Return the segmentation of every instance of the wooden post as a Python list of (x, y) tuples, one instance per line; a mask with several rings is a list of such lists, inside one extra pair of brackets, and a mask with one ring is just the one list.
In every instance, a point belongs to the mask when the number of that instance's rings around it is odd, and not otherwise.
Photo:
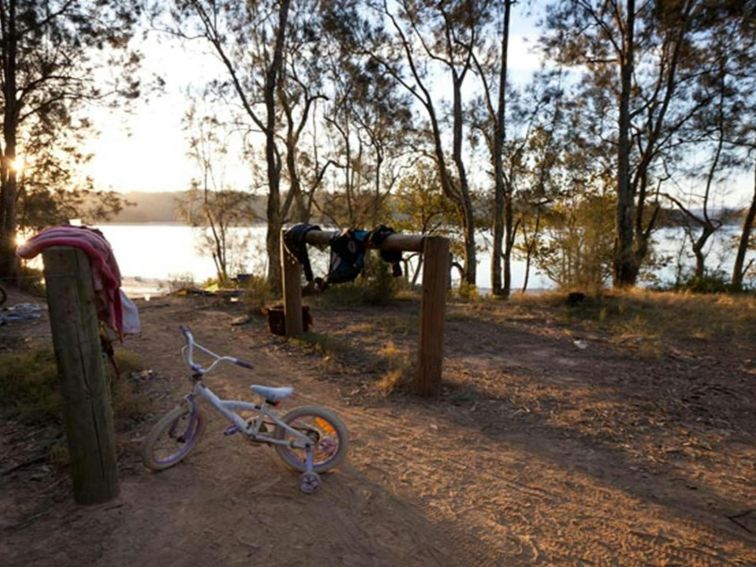
[(420, 339), (417, 378), (415, 386), (416, 393), (423, 396), (431, 396), (439, 393), (441, 381), (443, 353), (443, 332), (447, 286), (449, 274), (449, 242), (447, 238), (430, 236), (424, 239), (423, 248), (424, 263), (423, 270), (423, 284), (421, 306)]
[(75, 501), (81, 504), (93, 504), (114, 499), (119, 493), (114, 430), (109, 387), (101, 354), (97, 315), (89, 260), (82, 250), (66, 247), (52, 247), (43, 252), (45, 278), (52, 335), (64, 402), (63, 412), (70, 457), (70, 463)]
[[(377, 247), (381, 250), (412, 251), (423, 252), (423, 284), (420, 321), (420, 335), (416, 381), (414, 386), (417, 393), (424, 396), (432, 396), (439, 392), (441, 382), (443, 353), (443, 332), (446, 297), (450, 282), (450, 262), (449, 243), (447, 238), (435, 236), (407, 235), (391, 234)], [(287, 336), (293, 336), (302, 332), (301, 302), (301, 276), (299, 262), (285, 250), (282, 234), (282, 257), (284, 277), (284, 299)], [(327, 245), (340, 231), (309, 230), (305, 236), (305, 243), (317, 245)], [(368, 248), (375, 247), (368, 243)]]
[(291, 337), (299, 335), (303, 333), (303, 329), (301, 283), (301, 266), (298, 260), (289, 252), (284, 243), (284, 231), (282, 231), (280, 240), (281, 242), (281, 253), (285, 324), (285, 332), (287, 337)]

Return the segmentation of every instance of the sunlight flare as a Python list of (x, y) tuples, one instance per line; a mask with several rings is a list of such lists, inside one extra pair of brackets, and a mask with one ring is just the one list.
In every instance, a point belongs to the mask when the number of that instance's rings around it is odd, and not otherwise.
[(15, 158), (10, 160), (10, 169), (19, 175), (23, 172), (25, 164), (25, 160), (24, 156), (16, 156)]

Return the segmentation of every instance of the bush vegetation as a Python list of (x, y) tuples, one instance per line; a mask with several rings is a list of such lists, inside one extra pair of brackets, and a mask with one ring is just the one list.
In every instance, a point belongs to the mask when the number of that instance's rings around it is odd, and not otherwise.
[(243, 285), (244, 294), (243, 295), (243, 301), (249, 314), (261, 314), (266, 306), (273, 300), (275, 296), (265, 276), (259, 275), (250, 275)]
[[(0, 353), (0, 407), (11, 417), (29, 423), (38, 423), (52, 421), (60, 421), (63, 402), (54, 353), (51, 349), (39, 349), (23, 352), (10, 352)], [(127, 379), (131, 374), (142, 369), (142, 364), (138, 356), (131, 352), (122, 350), (116, 353), (116, 361), (121, 375), (116, 378), (110, 364), (105, 365), (110, 378), (111, 396), (115, 416), (119, 419), (137, 419), (144, 409), (144, 399), (137, 391), (133, 382)]]

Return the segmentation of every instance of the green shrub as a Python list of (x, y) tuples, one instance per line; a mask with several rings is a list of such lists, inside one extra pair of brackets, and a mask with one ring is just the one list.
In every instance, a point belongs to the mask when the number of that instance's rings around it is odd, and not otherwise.
[(169, 278), (167, 282), (168, 291), (171, 293), (184, 289), (197, 287), (193, 275), (187, 272), (188, 273), (176, 274), (169, 274)]
[[(31, 351), (0, 353), (0, 405), (14, 417), (29, 422), (47, 421), (60, 419), (63, 403), (55, 356), (51, 349), (40, 349)], [(121, 376), (114, 380), (110, 365), (106, 363), (106, 371), (109, 377), (114, 414), (118, 417), (135, 418), (140, 414), (144, 404), (144, 398), (137, 393), (135, 385), (126, 378), (133, 372), (137, 372), (144, 368), (137, 354), (120, 349), (115, 356)]]
[(696, 293), (724, 293), (732, 291), (732, 287), (729, 276), (723, 272), (719, 271), (715, 271), (699, 276), (692, 275), (676, 286), (677, 290), (684, 290)]
[(249, 313), (257, 314), (261, 314), (264, 308), (270, 303), (274, 296), (270, 286), (266, 278), (260, 275), (251, 275), (244, 285), (244, 289), (243, 300)]
[(399, 286), (400, 279), (394, 278), (389, 264), (379, 258), (377, 252), (374, 254), (368, 254), (365, 270), (365, 276), (361, 278), (362, 294), (362, 302), (369, 305), (379, 305), (383, 306), (391, 303), (395, 297)]
[(22, 419), (45, 420), (58, 417), (62, 407), (62, 401), (55, 357), (51, 350), (45, 349), (18, 353), (16, 352), (0, 353), (0, 403), (13, 415)]
[(46, 291), (43, 270), (22, 266), (20, 269), (20, 277), (18, 281), (18, 290), (32, 295), (42, 297), (46, 296)]
[(459, 286), (456, 291), (457, 297), (465, 301), (477, 301), (480, 297), (476, 286), (467, 282), (463, 280), (460, 282)]
[(336, 306), (346, 306), (353, 307), (361, 305), (375, 305), (384, 306), (393, 302), (400, 290), (406, 289), (406, 281), (402, 278), (394, 278), (391, 272), (391, 265), (379, 258), (378, 252), (367, 252), (365, 266), (362, 272), (354, 281), (330, 286), (324, 293), (313, 296), (314, 301), (323, 305)]

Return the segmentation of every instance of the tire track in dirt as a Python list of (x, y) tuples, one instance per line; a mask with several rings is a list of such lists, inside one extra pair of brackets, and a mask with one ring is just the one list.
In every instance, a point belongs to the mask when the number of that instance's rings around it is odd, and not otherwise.
[(172, 393), (159, 401), (165, 410), (190, 389), (178, 354), (182, 341), (175, 327), (182, 322), (194, 327), (196, 338), (214, 350), (252, 360), (257, 372), (223, 372), (207, 381), (222, 394), (251, 400), (248, 384), (294, 385), (299, 393), (286, 407), (313, 403), (331, 407), (347, 422), (353, 441), (347, 465), (325, 479), (320, 493), (307, 498), (298, 493), (296, 475), (283, 473), (272, 451), (223, 437), (221, 420), (213, 418), (197, 450), (181, 465), (157, 475), (140, 472), (123, 478), (123, 495), (115, 505), (84, 509), (67, 504), (39, 522), (27, 533), (15, 535), (9, 545), (18, 565), (137, 565), (233, 565), (237, 564), (387, 566), (472, 566), (582, 564), (748, 565), (756, 562), (752, 540), (733, 536), (705, 522), (682, 517), (661, 502), (654, 502), (630, 493), (575, 458), (559, 458), (586, 449), (574, 440), (554, 438), (515, 415), (481, 412), (482, 416), (441, 403), (398, 397), (359, 406), (340, 393), (338, 378), (324, 378), (311, 357), (286, 353), (278, 340), (268, 339), (260, 321), (242, 329), (229, 327), (230, 313), (211, 309), (192, 309), (180, 303), (144, 311), (145, 338), (125, 345), (139, 351)]
[[(504, 471), (524, 455), (517, 453), (508, 459), (479, 457), (501, 450), (493, 443), (470, 452), (469, 436), (461, 435), (455, 439), (446, 431), (437, 429), (429, 436), (421, 415), (413, 415), (414, 420), (398, 419), (396, 408), (385, 416), (376, 411), (339, 407), (338, 411), (353, 422), (370, 424), (368, 438), (376, 438), (376, 428), (381, 427), (382, 445), (375, 450), (381, 455), (382, 467), (370, 466), (382, 473), (383, 480), (396, 492), (422, 501), (433, 520), (476, 524), (476, 528), (467, 531), (496, 551), (482, 554), (480, 564), (505, 557), (528, 563), (569, 562), (576, 559), (610, 563), (620, 555), (629, 562), (636, 560), (640, 564), (659, 560), (706, 565), (727, 564), (732, 557), (708, 546), (707, 541), (721, 539), (722, 533), (702, 525), (677, 518), (662, 506), (650, 505), (617, 489), (598, 487), (595, 480), (586, 475), (577, 482), (560, 477), (546, 478), (536, 470), (547, 463), (519, 468), (524, 469), (514, 480), (489, 471)], [(464, 489), (472, 468), (475, 476), (490, 486), (469, 498), (458, 498), (460, 484)], [(727, 542), (734, 548), (736, 563), (746, 564), (753, 556), (752, 549), (736, 540)], [(658, 535), (651, 538), (637, 536), (638, 527), (656, 529)], [(470, 556), (481, 555), (479, 550), (470, 550), (476, 543), (456, 541)], [(538, 538), (531, 533), (545, 530), (546, 541), (539, 551)], [(449, 455), (449, 445), (469, 445), (454, 455)], [(508, 494), (519, 493), (519, 498), (492, 498), (489, 494)], [(531, 511), (546, 506), (553, 508), (551, 515)], [(522, 477), (539, 481), (528, 483), (517, 480)], [(673, 539), (660, 535), (666, 532), (676, 533)], [(408, 445), (404, 439), (410, 433), (414, 441)], [(583, 503), (576, 507), (575, 492)], [(568, 520), (578, 512), (579, 521)], [(569, 530), (559, 526), (566, 519)], [(597, 515), (595, 508), (609, 512)], [(395, 434), (398, 425), (403, 434)], [(449, 456), (438, 459), (433, 454)], [(574, 476), (581, 476), (575, 471), (569, 471)], [(557, 494), (573, 495), (566, 498)]]

